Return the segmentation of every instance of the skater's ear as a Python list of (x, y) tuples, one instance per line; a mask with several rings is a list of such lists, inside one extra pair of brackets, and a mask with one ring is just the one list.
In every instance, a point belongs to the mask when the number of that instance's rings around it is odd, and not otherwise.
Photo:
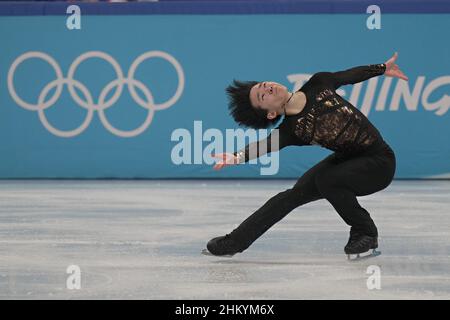
[(278, 117), (278, 116), (277, 112), (273, 111), (271, 111), (267, 113), (267, 119), (272, 120)]

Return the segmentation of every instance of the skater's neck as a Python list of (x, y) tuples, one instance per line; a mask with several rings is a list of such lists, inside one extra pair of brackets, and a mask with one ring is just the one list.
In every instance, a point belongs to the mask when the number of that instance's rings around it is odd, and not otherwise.
[(306, 104), (307, 100), (305, 93), (301, 91), (297, 91), (293, 93), (291, 98), (288, 102), (284, 107), (284, 114), (288, 116), (296, 115), (297, 114), (301, 112), (304, 108)]

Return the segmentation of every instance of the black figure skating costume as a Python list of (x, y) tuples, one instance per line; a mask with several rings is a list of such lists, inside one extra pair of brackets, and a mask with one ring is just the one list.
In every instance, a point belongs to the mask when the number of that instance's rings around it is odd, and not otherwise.
[[(303, 174), (293, 187), (277, 194), (270, 199), (227, 236), (213, 239), (207, 245), (209, 252), (215, 255), (231, 255), (246, 249), (267, 230), (294, 209), (307, 203), (321, 199), (329, 201), (340, 216), (351, 227), (349, 243), (344, 247), (347, 254), (364, 252), (377, 247), (378, 230), (368, 212), (357, 202), (357, 196), (365, 196), (386, 188), (391, 182), (395, 172), (396, 162), (394, 153), (368, 118), (349, 102), (335, 92), (341, 85), (354, 84), (383, 74), (386, 67), (384, 63), (357, 67), (338, 72), (317, 72), (299, 90), (306, 94), (307, 103), (299, 114), (286, 116), (280, 125), (264, 140), (250, 144), (235, 154), (243, 163), (269, 152), (275, 152), (287, 146), (319, 145), (334, 152)], [(278, 139), (278, 148), (272, 149), (270, 141), (274, 138)]]

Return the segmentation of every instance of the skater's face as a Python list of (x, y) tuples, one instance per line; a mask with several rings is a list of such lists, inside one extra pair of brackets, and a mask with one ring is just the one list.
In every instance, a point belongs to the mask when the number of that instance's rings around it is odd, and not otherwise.
[(286, 87), (276, 82), (271, 82), (265, 81), (254, 85), (250, 91), (250, 100), (253, 107), (265, 110), (268, 112), (267, 117), (269, 119), (274, 119), (279, 115), (284, 113), (283, 108), (284, 105), (289, 98), (289, 93)]

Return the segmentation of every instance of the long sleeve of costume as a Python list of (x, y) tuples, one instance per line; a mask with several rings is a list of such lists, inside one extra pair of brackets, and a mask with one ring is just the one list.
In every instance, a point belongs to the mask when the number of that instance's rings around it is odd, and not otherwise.
[(254, 142), (247, 145), (242, 149), (233, 154), (238, 157), (240, 163), (244, 163), (269, 153), (278, 151), (287, 146), (292, 144), (292, 142), (289, 135), (284, 132), (280, 131), (282, 128), (278, 127), (271, 131), (268, 137), (259, 141)]
[(361, 82), (380, 75), (384, 74), (386, 68), (386, 64), (373, 64), (371, 65), (359, 66), (346, 70), (332, 73), (329, 79), (332, 83), (334, 88), (336, 89), (344, 85), (353, 84)]

